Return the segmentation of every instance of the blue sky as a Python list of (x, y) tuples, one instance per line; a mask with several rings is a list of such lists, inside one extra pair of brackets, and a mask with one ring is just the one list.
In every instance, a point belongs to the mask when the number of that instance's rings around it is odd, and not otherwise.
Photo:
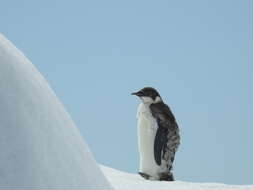
[(252, 52), (253, 46), (253, 14), (252, 10), (253, 2), (249, 0), (238, 1), (228, 0), (220, 1), (216, 0), (190, 1), (112, 1), (74, 1), (46, 0), (42, 1), (21, 0), (17, 1), (2, 1), (0, 9), (1, 32), (20, 49), (21, 49), (46, 78), (71, 115), (94, 154), (97, 161), (106, 165), (129, 172), (138, 172), (138, 158), (136, 128), (136, 110), (139, 100), (129, 94), (145, 86), (152, 86), (158, 89), (165, 102), (169, 104), (175, 115), (180, 127), (182, 139), (181, 145), (176, 157), (174, 172), (177, 179), (196, 182), (222, 182), (232, 184), (252, 184), (253, 158), (252, 146), (253, 122), (253, 84), (253, 56)]

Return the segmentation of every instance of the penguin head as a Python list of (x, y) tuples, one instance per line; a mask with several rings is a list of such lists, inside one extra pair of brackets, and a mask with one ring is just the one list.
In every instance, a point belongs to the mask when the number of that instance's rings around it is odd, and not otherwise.
[(159, 94), (156, 89), (155, 89), (151, 87), (146, 87), (136, 92), (132, 93), (132, 95), (136, 95), (137, 96), (141, 99), (143, 103), (157, 103), (162, 101), (162, 100)]

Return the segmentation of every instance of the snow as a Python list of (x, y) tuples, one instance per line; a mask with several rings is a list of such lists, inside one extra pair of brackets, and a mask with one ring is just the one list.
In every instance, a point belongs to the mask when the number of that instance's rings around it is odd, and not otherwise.
[(109, 181), (116, 190), (135, 190), (133, 189), (140, 190), (215, 190), (253, 190), (253, 185), (230, 185), (215, 183), (195, 183), (179, 181), (170, 182), (162, 181), (154, 181), (146, 180), (141, 177), (137, 174), (132, 174), (120, 171), (104, 166), (100, 165), (102, 166), (100, 166), (104, 173), (107, 177)]
[(0, 34), (0, 122), (0, 189), (3, 190), (99, 190), (111, 190), (112, 188), (106, 179), (95, 161), (86, 144), (70, 117), (45, 80), (28, 59), (13, 45), (4, 36)]
[(114, 190), (167, 190), (171, 189), (176, 190), (209, 190), (213, 189), (224, 190), (253, 190), (253, 186), (240, 186), (210, 183), (194, 183), (178, 181), (172, 182), (149, 181), (142, 178), (136, 174), (131, 174), (123, 172), (104, 166), (99, 166), (94, 159), (90, 151), (71, 118), (65, 110), (48, 84), (43, 77), (26, 57), (13, 45), (4, 36), (0, 34), (0, 138), (0, 190)]

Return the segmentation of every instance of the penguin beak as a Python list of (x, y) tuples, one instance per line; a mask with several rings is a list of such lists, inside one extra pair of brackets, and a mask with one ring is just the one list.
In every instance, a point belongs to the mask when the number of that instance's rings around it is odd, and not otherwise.
[(135, 95), (140, 97), (142, 94), (139, 90), (138, 92), (131, 93), (131, 95)]

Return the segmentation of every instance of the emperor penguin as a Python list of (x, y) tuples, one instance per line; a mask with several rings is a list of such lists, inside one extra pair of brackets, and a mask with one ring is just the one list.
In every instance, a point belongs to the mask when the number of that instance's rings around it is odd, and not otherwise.
[(170, 181), (174, 181), (174, 177), (172, 171), (172, 167), (176, 152), (180, 144), (180, 140), (179, 129), (175, 118), (168, 105), (165, 104), (162, 99), (157, 90), (151, 87), (146, 87), (131, 94), (138, 96), (141, 100), (137, 113), (138, 145), (140, 162), (139, 167), (139, 174), (146, 179), (153, 180)]

